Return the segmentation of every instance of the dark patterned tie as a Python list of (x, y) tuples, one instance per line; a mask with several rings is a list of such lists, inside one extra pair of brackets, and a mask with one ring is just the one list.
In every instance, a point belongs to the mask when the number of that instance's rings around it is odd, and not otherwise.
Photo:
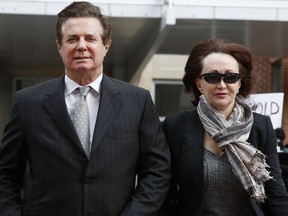
[(80, 92), (80, 98), (76, 105), (75, 110), (73, 122), (78, 135), (80, 141), (88, 158), (89, 158), (90, 154), (90, 137), (89, 128), (90, 130), (89, 123), (89, 118), (88, 107), (86, 99), (86, 97), (91, 87), (87, 86), (83, 86), (85, 87), (79, 87), (78, 89)]

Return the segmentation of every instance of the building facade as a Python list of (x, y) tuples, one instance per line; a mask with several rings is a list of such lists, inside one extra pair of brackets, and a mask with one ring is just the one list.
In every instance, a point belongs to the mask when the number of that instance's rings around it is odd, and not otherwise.
[[(150, 90), (162, 120), (168, 114), (192, 108), (188, 96), (183, 93), (182, 78), (186, 61), (191, 48), (198, 41), (205, 38), (214, 38), (219, 37), (244, 44), (252, 51), (254, 62), (254, 73), (257, 80), (252, 93), (284, 92), (283, 120), (282, 125), (288, 134), (287, 94), (288, 70), (288, 14), (288, 0), (273, 1), (265, 0), (220, 0), (216, 1), (210, 0), (195, 1), (191, 0), (102, 0), (100, 1), (90, 1), (101, 7), (104, 13), (110, 17), (112, 28), (112, 46), (105, 60), (104, 72), (108, 75), (123, 80)], [(55, 45), (55, 15), (72, 1), (58, 0), (36, 0), (32, 1), (16, 0), (11, 1), (0, 0), (0, 124), (0, 139), (12, 104), (15, 91), (63, 74), (63, 66)]]

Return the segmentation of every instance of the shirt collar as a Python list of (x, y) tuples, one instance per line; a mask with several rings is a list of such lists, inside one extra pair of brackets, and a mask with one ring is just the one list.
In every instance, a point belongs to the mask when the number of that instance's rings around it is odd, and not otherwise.
[[(73, 80), (71, 79), (70, 79), (66, 74), (64, 78), (65, 86), (65, 96), (66, 96), (72, 93), (76, 88), (81, 87), (80, 85)], [(100, 93), (100, 85), (103, 78), (103, 74), (101, 73), (99, 77), (91, 83), (88, 85), (97, 92)]]

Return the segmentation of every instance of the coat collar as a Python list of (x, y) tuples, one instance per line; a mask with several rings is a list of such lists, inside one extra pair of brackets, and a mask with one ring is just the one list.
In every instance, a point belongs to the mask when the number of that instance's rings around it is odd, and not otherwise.
[(57, 126), (59, 126), (60, 130), (62, 130), (65, 135), (70, 138), (72, 142), (77, 143), (81, 148), (81, 145), (71, 119), (67, 110), (67, 109), (64, 96), (64, 76), (62, 76), (51, 82), (50, 81), (51, 85), (48, 85), (44, 94), (43, 106), (44, 108), (54, 121)]
[[(103, 79), (101, 85), (101, 90), (99, 106), (98, 115), (93, 136), (91, 154), (99, 144), (105, 133), (109, 125), (110, 125), (123, 103), (123, 100), (120, 88), (118, 86), (116, 81), (112, 79), (105, 75), (103, 75)], [(46, 89), (45, 96), (43, 104), (44, 108), (63, 132), (72, 142), (77, 144), (79, 148), (83, 149), (79, 140), (71, 119), (67, 110), (64, 95), (64, 76), (62, 76), (51, 83)]]
[(123, 103), (123, 96), (121, 92), (121, 90), (117, 84), (117, 81), (105, 75), (104, 75), (102, 80), (100, 94), (100, 98), (98, 114), (93, 136), (91, 154), (93, 154), (93, 152), (97, 147), (100, 143), (108, 127), (112, 122), (116, 115), (120, 109)]

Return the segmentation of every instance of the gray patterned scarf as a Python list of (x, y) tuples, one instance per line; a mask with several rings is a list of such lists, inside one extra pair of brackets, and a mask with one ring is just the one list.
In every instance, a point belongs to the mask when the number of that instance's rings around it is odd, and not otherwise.
[(213, 108), (207, 101), (203, 94), (199, 102), (197, 109), (200, 119), (205, 129), (213, 138), (218, 146), (225, 149), (226, 154), (234, 172), (242, 184), (244, 188), (253, 199), (258, 202), (263, 202), (266, 198), (264, 187), (264, 182), (272, 178), (266, 169), (267, 165), (265, 159), (265, 155), (257, 149), (247, 142), (253, 123), (253, 117), (251, 108), (245, 103), (245, 99), (239, 96), (236, 97), (236, 103), (233, 111), (229, 119), (227, 119)]

